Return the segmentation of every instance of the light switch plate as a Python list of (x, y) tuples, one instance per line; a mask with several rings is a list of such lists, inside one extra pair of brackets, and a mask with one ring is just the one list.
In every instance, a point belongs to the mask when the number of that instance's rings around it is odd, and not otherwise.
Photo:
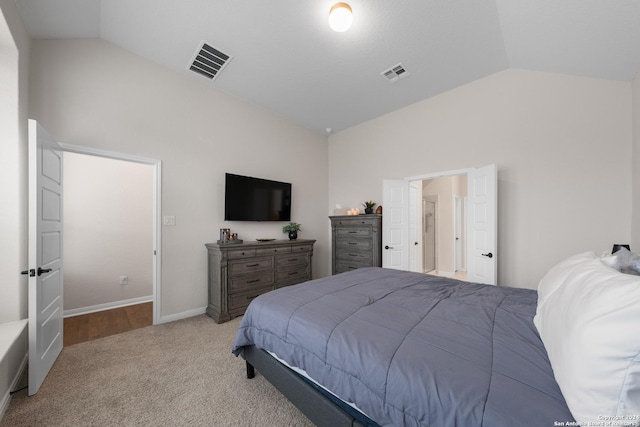
[(163, 219), (163, 225), (168, 226), (175, 226), (176, 224), (176, 220), (175, 216), (164, 216)]

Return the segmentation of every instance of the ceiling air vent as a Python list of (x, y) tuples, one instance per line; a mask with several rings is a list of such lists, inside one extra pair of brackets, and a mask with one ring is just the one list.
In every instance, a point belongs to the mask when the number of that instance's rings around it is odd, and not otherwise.
[(382, 72), (381, 75), (385, 77), (389, 82), (393, 83), (411, 74), (404, 68), (404, 66), (400, 63), (387, 70)]
[(195, 55), (189, 69), (209, 79), (213, 80), (222, 70), (232, 58), (232, 57), (211, 46), (204, 42), (202, 42)]

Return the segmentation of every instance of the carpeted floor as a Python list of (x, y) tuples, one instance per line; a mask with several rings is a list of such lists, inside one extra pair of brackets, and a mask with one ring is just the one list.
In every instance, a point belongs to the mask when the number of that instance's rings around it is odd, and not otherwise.
[(231, 355), (230, 349), (240, 318), (218, 325), (209, 317), (204, 315), (156, 326), (152, 326), (64, 348), (38, 393), (28, 398), (26, 390), (14, 394), (1, 426), (274, 426), (314, 426), (311, 422), (259, 374), (253, 379), (247, 380), (244, 361)]

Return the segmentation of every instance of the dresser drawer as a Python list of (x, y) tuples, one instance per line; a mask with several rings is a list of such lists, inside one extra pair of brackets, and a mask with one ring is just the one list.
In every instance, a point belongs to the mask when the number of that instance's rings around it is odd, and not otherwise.
[(279, 268), (292, 266), (299, 265), (306, 265), (309, 260), (308, 254), (304, 253), (292, 253), (284, 256), (280, 255), (276, 257), (276, 267)]
[(278, 282), (282, 281), (299, 280), (308, 280), (308, 268), (305, 266), (301, 266), (298, 268), (291, 268), (279, 270), (277, 271), (276, 275)]
[(278, 254), (282, 254), (291, 253), (291, 247), (289, 246), (284, 246), (286, 247), (268, 248), (262, 248), (256, 249), (256, 255), (259, 256)]
[(229, 259), (233, 259), (246, 258), (253, 257), (257, 254), (255, 249), (239, 249), (237, 250), (230, 250), (226, 252), (228, 260)]
[(335, 255), (337, 259), (339, 259), (350, 262), (354, 262), (371, 264), (372, 262), (373, 254), (369, 251), (364, 251), (350, 250), (346, 249), (341, 249), (336, 251)]
[(268, 292), (272, 290), (272, 287), (268, 286), (269, 287), (264, 287), (252, 289), (242, 293), (232, 294), (228, 296), (228, 303), (229, 311), (232, 317), (236, 316), (235, 315), (244, 313), (250, 302), (258, 296)]
[(276, 273), (277, 279), (277, 286), (278, 288), (304, 282), (311, 279), (309, 276), (309, 272), (307, 266), (300, 266), (296, 269), (290, 269), (280, 270)]
[(265, 286), (272, 286), (274, 282), (274, 278), (275, 274), (273, 270), (269, 271), (261, 271), (255, 274), (248, 274), (236, 275), (229, 277), (229, 293), (241, 292), (247, 289), (253, 289)]
[(336, 240), (337, 250), (365, 250), (370, 251), (373, 244), (372, 239), (345, 238), (337, 238)]
[(372, 234), (372, 229), (369, 227), (360, 227), (344, 228), (336, 227), (336, 232), (338, 239), (344, 236), (351, 237), (370, 237)]
[(302, 245), (300, 246), (295, 246), (291, 247), (291, 252), (295, 253), (298, 252), (311, 252), (312, 249), (312, 245)]
[(336, 269), (335, 274), (340, 273), (360, 268), (369, 267), (373, 266), (369, 263), (366, 263), (354, 261), (337, 260), (335, 263), (335, 267)]
[(375, 216), (362, 215), (356, 217), (337, 219), (333, 219), (332, 223), (335, 227), (339, 226), (353, 227), (362, 226), (377, 227), (379, 223), (379, 219)]
[(260, 271), (269, 269), (274, 267), (273, 262), (273, 257), (265, 257), (257, 258), (258, 257), (250, 259), (244, 260), (230, 261), (228, 264), (229, 276), (233, 276), (239, 274), (249, 273), (255, 271)]

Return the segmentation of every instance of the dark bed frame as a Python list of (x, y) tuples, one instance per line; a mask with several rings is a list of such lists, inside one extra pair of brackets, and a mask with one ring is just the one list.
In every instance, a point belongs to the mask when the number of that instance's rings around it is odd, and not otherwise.
[(356, 417), (340, 406), (306, 379), (278, 361), (265, 351), (252, 346), (245, 346), (242, 355), (246, 362), (247, 372), (247, 378), (254, 378), (256, 369), (278, 390), (318, 427), (345, 427), (349, 426), (366, 427)]

